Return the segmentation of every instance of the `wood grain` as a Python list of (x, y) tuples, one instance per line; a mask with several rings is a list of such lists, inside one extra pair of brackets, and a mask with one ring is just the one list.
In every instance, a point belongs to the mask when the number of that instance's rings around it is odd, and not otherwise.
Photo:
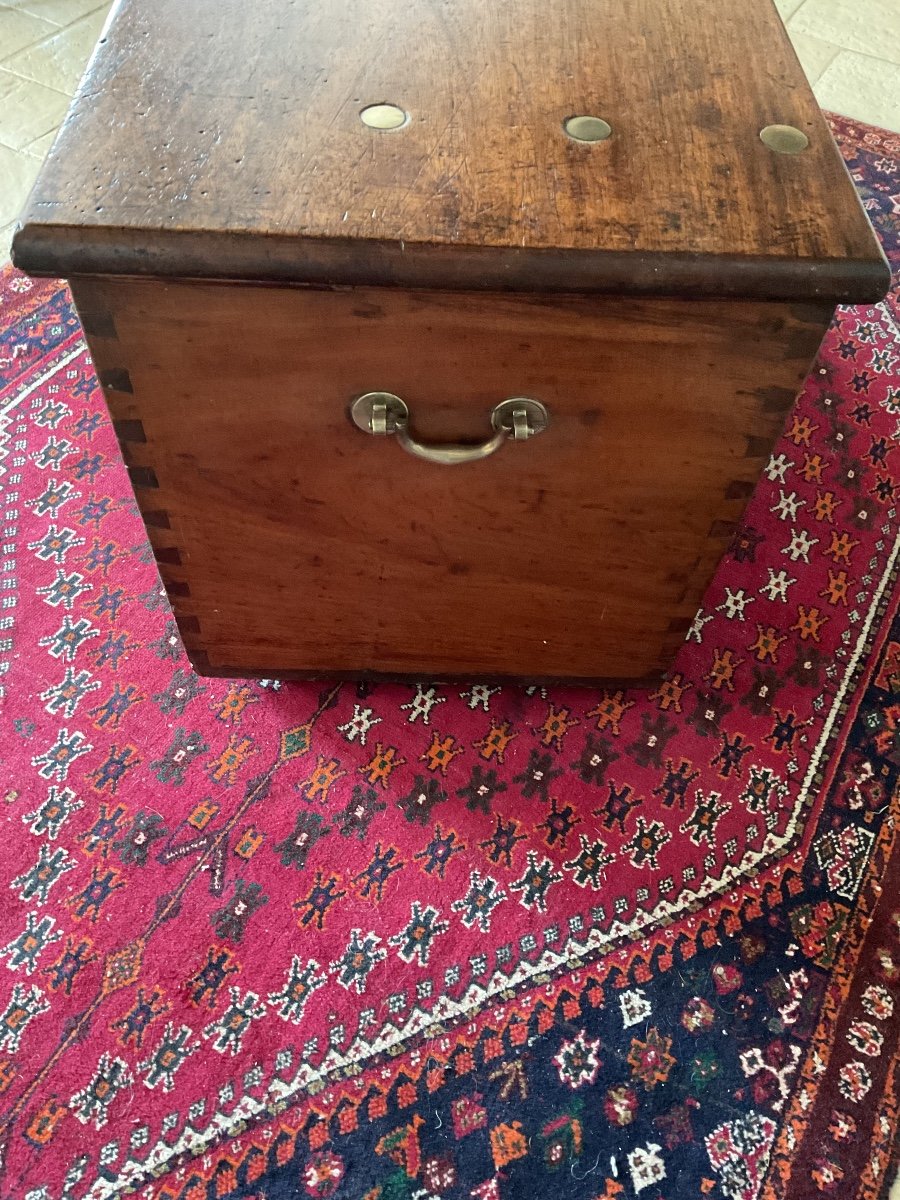
[[(641, 679), (662, 671), (682, 639), (831, 317), (830, 307), (361, 289), (343, 291), (157, 282), (74, 280), (74, 291), (157, 559), (190, 657), (201, 672), (259, 675), (306, 674), (601, 679)], [(509, 395), (534, 395), (551, 410), (549, 430), (526, 444), (508, 444), (482, 463), (450, 468), (414, 460), (391, 440), (366, 436), (348, 420), (350, 400), (368, 390), (392, 390), (410, 404), (415, 433), (426, 441), (484, 439), (492, 406)]]
[[(771, 0), (520, 0), (493, 4), (480, 0), (331, 0), (327, 5), (277, 0), (121, 0), (34, 191), (13, 249), (17, 265), (36, 274), (116, 273), (415, 286), (603, 291), (859, 302), (879, 299), (888, 287), (889, 272)], [(758, 137), (770, 123), (794, 124), (810, 136), (810, 148), (796, 157), (773, 154)], [(612, 139), (594, 146), (565, 137), (561, 122), (578, 112), (602, 115), (614, 128)], [(396, 133), (372, 132), (358, 120), (361, 108), (384, 100), (406, 108), (410, 122)]]

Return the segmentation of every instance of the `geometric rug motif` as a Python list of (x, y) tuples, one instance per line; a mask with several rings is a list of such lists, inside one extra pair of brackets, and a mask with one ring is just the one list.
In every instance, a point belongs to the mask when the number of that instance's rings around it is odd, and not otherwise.
[[(0, 1194), (36, 1200), (100, 1200), (138, 1189), (166, 1200), (310, 1195), (379, 1198), (559, 1196), (797, 1200), (838, 1191), (873, 1200), (883, 1186), (897, 1119), (900, 852), (893, 843), (900, 741), (900, 627), (891, 628), (898, 555), (900, 340), (897, 300), (840, 311), (669, 676), (653, 690), (203, 680), (186, 663), (66, 288), (8, 272), (0, 276), (0, 484), (3, 488), (0, 653), (4, 842), (0, 867), (7, 899), (0, 909)], [(900, 138), (836, 119), (833, 125), (868, 212), (896, 266), (900, 254)]]

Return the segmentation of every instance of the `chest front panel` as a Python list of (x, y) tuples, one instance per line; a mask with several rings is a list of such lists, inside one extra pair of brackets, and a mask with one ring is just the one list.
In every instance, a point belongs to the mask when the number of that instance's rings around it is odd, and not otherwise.
[[(79, 281), (75, 293), (153, 546), (189, 653), (200, 671), (240, 675), (319, 674), (641, 679), (661, 672), (684, 635), (822, 336), (830, 310), (774, 304), (519, 297), (480, 294)], [(371, 390), (395, 393), (409, 404), (412, 431), (423, 443), (478, 440), (490, 435), (490, 411), (504, 397), (534, 396), (549, 410), (548, 429), (522, 444), (510, 441), (486, 460), (448, 467), (406, 455), (394, 438), (366, 436), (348, 418), (352, 399)]]

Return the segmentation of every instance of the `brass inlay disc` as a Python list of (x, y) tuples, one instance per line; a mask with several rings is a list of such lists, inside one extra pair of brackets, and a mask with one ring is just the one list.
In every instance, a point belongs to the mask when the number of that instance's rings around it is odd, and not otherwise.
[(563, 129), (570, 138), (577, 141), (590, 143), (602, 141), (608, 139), (612, 133), (612, 127), (603, 119), (595, 116), (587, 115), (575, 115), (566, 119), (563, 123)]
[(763, 143), (773, 152), (781, 154), (797, 154), (806, 150), (809, 145), (809, 139), (802, 131), (792, 126), (775, 124), (762, 129), (759, 136)]
[(397, 105), (386, 103), (380, 103), (367, 106), (360, 113), (360, 119), (367, 127), (377, 130), (386, 131), (398, 129), (407, 122), (408, 116), (406, 112)]

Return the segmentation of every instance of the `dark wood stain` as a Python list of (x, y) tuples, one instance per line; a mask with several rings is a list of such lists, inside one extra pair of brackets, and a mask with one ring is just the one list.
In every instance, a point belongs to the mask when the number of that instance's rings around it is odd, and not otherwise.
[(159, 483), (156, 475), (153, 469), (148, 466), (133, 466), (128, 464), (128, 473), (133, 486), (136, 488), (149, 489), (159, 489)]
[(114, 322), (111, 313), (95, 310), (85, 310), (80, 316), (83, 329), (87, 333), (98, 337), (115, 338), (116, 334)]
[(762, 401), (766, 411), (786, 413), (794, 401), (795, 397), (790, 389), (775, 387), (761, 387), (754, 389), (754, 394)]
[(728, 486), (725, 493), (726, 499), (741, 499), (748, 500), (754, 490), (754, 483), (746, 480), (733, 480)]
[(133, 389), (127, 370), (120, 368), (112, 368), (103, 372), (100, 378), (101, 385), (105, 388), (125, 393), (131, 393)]
[[(143, 443), (147, 440), (142, 424), (139, 420), (131, 419), (113, 421), (114, 431), (118, 440), (125, 443)], [(107, 387), (112, 386), (107, 383)]]
[(146, 506), (142, 512), (143, 521), (146, 526), (150, 528), (168, 529), (172, 527), (168, 514), (164, 511), (154, 510)]
[[(191, 594), (189, 586), (185, 582), (163, 579), (163, 585), (170, 599), (176, 599), (182, 597), (189, 597)], [(157, 560), (161, 562), (164, 560)]]

